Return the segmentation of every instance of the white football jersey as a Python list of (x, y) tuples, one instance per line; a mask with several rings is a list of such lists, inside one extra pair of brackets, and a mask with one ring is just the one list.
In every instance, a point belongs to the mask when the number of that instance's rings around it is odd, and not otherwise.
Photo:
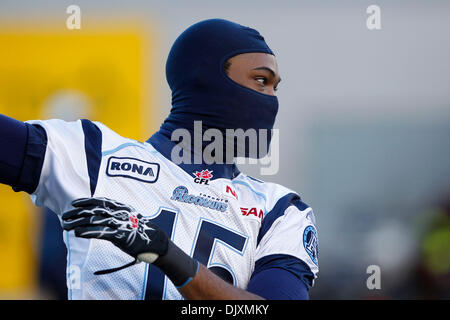
[[(300, 260), (308, 267), (315, 278), (318, 272), (318, 249), (314, 215), (311, 208), (302, 202), (296, 193), (278, 184), (263, 182), (240, 173), (232, 179), (224, 178), (214, 178), (215, 172), (204, 165), (201, 171), (187, 172), (162, 155), (148, 142), (143, 143), (120, 136), (101, 123), (82, 120), (67, 122), (60, 120), (28, 121), (28, 123), (41, 125), (47, 133), (47, 149), (38, 187), (31, 196), (35, 205), (48, 207), (60, 217), (66, 211), (72, 209), (71, 202), (75, 199), (94, 196), (110, 198), (130, 205), (143, 215), (150, 218), (166, 232), (173, 242), (188, 254), (239, 288), (246, 289), (255, 267), (255, 261), (274, 255), (288, 255)], [(77, 238), (72, 232), (64, 232), (63, 236), (67, 249), (67, 279), (69, 299), (183, 299), (180, 294), (168, 278), (154, 266), (144, 263), (140, 263), (119, 271), (104, 275), (94, 275), (95, 271), (113, 268), (129, 263), (134, 259), (106, 240)]]

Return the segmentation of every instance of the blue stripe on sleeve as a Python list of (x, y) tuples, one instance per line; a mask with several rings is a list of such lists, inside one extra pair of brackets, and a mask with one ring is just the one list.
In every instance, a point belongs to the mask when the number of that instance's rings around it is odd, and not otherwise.
[(83, 131), (85, 136), (85, 151), (89, 176), (90, 180), (90, 186), (91, 196), (93, 196), (97, 185), (100, 167), (102, 156), (102, 133), (100, 129), (93, 123), (89, 120), (83, 119), (82, 121), (81, 119)]
[(36, 189), (39, 183), (46, 152), (47, 144), (47, 135), (45, 129), (38, 125), (33, 125), (25, 123), (28, 131), (28, 135), (26, 144), (26, 148), (18, 182), (13, 186), (13, 190), (17, 192), (22, 191), (32, 194)]
[(266, 214), (262, 222), (260, 230), (257, 239), (257, 246), (261, 240), (264, 236), (269, 230), (273, 224), (279, 217), (283, 216), (287, 208), (292, 205), (296, 206), (300, 211), (302, 211), (310, 207), (301, 200), (300, 196), (294, 193), (289, 193), (278, 200), (272, 210)]
[(26, 149), (26, 145), (28, 132), (26, 124), (22, 122), (0, 114), (0, 183), (6, 184), (12, 186), (16, 184), (19, 177)]
[(255, 269), (248, 285), (247, 290), (264, 298), (272, 300), (302, 300), (309, 299), (308, 292), (312, 285), (314, 276), (311, 270), (304, 262), (297, 258), (292, 256), (280, 254), (264, 256), (255, 263)]

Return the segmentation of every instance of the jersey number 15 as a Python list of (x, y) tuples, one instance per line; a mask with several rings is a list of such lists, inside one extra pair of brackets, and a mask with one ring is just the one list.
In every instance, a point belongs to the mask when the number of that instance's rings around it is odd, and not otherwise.
[[(210, 263), (211, 255), (213, 254), (215, 246), (218, 240), (228, 247), (242, 256), (244, 252), (248, 238), (238, 233), (205, 219), (200, 219), (197, 228), (197, 233), (194, 241), (192, 257), (201, 263), (224, 280), (236, 286), (234, 273), (230, 266), (214, 263)], [(165, 275), (159, 269), (152, 265), (148, 266), (147, 284), (145, 290), (145, 300), (162, 300), (165, 289)], [(167, 209), (162, 209), (151, 221), (157, 225), (172, 239), (176, 218), (178, 212)]]

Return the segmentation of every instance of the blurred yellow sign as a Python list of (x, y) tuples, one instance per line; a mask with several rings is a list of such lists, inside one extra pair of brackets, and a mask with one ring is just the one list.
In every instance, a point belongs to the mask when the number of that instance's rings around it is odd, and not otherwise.
[[(141, 29), (123, 27), (113, 29), (55, 33), (32, 31), (0, 33), (0, 113), (22, 120), (57, 118), (72, 120), (78, 118), (87, 118), (102, 122), (121, 135), (143, 141), (156, 129), (153, 115), (157, 104), (155, 92), (148, 92), (154, 86), (152, 82), (158, 76), (149, 74), (156, 69), (151, 66), (155, 62), (154, 37)], [(30, 216), (31, 202), (24, 194), (16, 194), (8, 187), (0, 186), (0, 274), (0, 291), (33, 287), (35, 279), (36, 267), (33, 245), (39, 243), (29, 235), (40, 225)]]

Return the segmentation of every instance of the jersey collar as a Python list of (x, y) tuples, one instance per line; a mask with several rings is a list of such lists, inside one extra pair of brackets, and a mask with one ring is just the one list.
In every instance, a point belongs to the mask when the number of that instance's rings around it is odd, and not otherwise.
[[(182, 163), (177, 165), (191, 176), (196, 172), (200, 172), (204, 170), (207, 170), (213, 174), (212, 180), (220, 178), (233, 179), (238, 176), (240, 172), (235, 164), (208, 164), (204, 163), (200, 164), (188, 164)], [(177, 144), (169, 138), (164, 134), (158, 131), (149, 138), (146, 142), (150, 144), (159, 152), (166, 158), (171, 162), (171, 152), (173, 147)]]

